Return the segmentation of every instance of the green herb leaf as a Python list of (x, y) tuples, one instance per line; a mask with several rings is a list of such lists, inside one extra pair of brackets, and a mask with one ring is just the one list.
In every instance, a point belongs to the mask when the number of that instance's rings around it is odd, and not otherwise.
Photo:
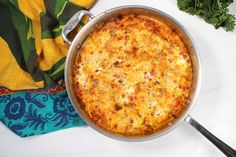
[(204, 19), (207, 23), (211, 24), (216, 28), (224, 27), (226, 30), (227, 31), (232, 31), (234, 30), (235, 22), (235, 16), (231, 14), (229, 14), (229, 10), (228, 7), (232, 2), (233, 4), (233, 0), (177, 0), (177, 3), (180, 10), (188, 13), (192, 15), (197, 15)]

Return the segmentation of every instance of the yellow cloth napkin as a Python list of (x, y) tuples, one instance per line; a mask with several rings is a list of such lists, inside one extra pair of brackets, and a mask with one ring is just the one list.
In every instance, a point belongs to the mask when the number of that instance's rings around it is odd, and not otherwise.
[(38, 89), (39, 88), (49, 88), (57, 84), (63, 78), (64, 64), (69, 45), (64, 42), (61, 35), (61, 30), (70, 17), (78, 11), (82, 9), (89, 9), (95, 2), (95, 0), (34, 0), (36, 1), (28, 0), (0, 0), (0, 50), (1, 48), (0, 57), (0, 85), (12, 90)]

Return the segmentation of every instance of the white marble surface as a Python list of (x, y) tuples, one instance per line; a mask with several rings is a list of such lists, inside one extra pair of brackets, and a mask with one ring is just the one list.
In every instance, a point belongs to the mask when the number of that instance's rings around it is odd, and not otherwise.
[[(222, 29), (216, 30), (210, 25), (207, 24), (197, 17), (193, 17), (178, 10), (176, 4), (176, 0), (119, 0), (115, 1), (107, 0), (100, 0), (91, 11), (96, 15), (105, 10), (118, 6), (130, 4), (136, 4), (150, 6), (157, 8), (171, 15), (181, 22), (190, 32), (198, 47), (202, 59), (203, 71), (203, 82), (202, 87), (198, 101), (191, 114), (196, 119), (221, 139), (236, 149), (236, 31), (228, 33)], [(89, 157), (93, 156), (100, 157), (118, 157), (122, 156), (137, 157), (147, 156), (166, 157), (174, 156), (209, 157), (220, 157), (224, 155), (209, 142), (187, 124), (183, 123), (173, 131), (165, 136), (151, 141), (138, 143), (129, 143), (113, 140), (103, 136), (88, 127), (78, 128), (73, 128), (60, 131), (40, 136), (27, 138), (20, 138), (10, 131), (0, 122), (0, 157), (55, 157), (76, 157), (80, 156), (85, 157)], [(236, 0), (230, 10), (236, 15)]]

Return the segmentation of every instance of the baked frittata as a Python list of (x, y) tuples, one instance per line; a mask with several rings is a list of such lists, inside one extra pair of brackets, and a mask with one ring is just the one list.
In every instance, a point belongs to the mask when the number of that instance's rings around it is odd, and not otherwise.
[(73, 78), (75, 90), (79, 100), (81, 102), (79, 107), (83, 109), (91, 121), (100, 127), (115, 134), (130, 135), (138, 135), (151, 134), (171, 124), (178, 117), (188, 104), (192, 83), (192, 64), (186, 47), (178, 35), (166, 25), (157, 19), (143, 15), (125, 15), (113, 18), (105, 22), (92, 32), (81, 46), (75, 65), (75, 69)]

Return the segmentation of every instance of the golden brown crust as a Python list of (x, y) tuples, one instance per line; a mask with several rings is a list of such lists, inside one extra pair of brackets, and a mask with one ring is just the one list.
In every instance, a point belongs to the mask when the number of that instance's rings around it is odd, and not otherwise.
[(99, 126), (109, 131), (120, 134), (127, 135), (135, 135), (150, 134), (168, 125), (176, 119), (186, 106), (191, 88), (192, 82), (192, 67), (190, 58), (184, 44), (181, 40), (168, 26), (157, 20), (143, 15), (127, 15), (116, 18), (110, 20), (90, 34), (82, 46), (78, 57), (74, 74), (74, 82), (77, 94), (81, 102), (81, 106), (90, 118)]

